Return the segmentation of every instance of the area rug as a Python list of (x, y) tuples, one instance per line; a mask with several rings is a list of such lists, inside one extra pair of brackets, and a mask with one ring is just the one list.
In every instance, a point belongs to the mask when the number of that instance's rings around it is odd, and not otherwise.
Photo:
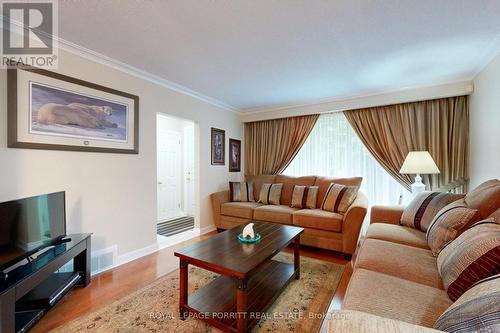
[[(184, 321), (179, 319), (178, 304), (179, 271), (176, 270), (158, 279), (150, 285), (139, 290), (100, 309), (78, 318), (54, 330), (53, 332), (125, 332), (172, 332), (179, 333), (196, 332), (215, 333), (220, 331), (194, 318), (189, 318)], [(311, 333), (319, 331), (323, 316), (327, 310), (342, 276), (344, 266), (328, 262), (305, 257), (301, 257), (301, 280), (293, 280), (281, 294), (255, 327), (252, 332), (306, 332)], [(218, 276), (213, 273), (190, 265), (189, 272), (189, 295)], [(280, 253), (274, 259), (284, 262), (293, 263), (293, 255), (286, 253)]]

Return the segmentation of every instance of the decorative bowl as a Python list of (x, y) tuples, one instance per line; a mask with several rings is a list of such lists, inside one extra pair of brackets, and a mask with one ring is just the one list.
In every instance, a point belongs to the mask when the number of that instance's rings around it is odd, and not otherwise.
[(248, 238), (244, 238), (242, 233), (239, 233), (237, 237), (240, 242), (245, 243), (256, 243), (260, 241), (261, 239), (261, 235), (257, 233), (256, 233), (254, 238), (253, 239), (246, 237)]

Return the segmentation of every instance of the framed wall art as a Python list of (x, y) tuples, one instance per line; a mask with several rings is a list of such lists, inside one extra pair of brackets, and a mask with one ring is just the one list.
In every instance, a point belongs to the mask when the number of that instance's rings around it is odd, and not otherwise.
[(229, 171), (232, 172), (240, 172), (241, 170), (241, 141), (239, 140), (233, 139), (229, 139)]
[(32, 67), (22, 65), (8, 69), (8, 147), (15, 148), (22, 148), (137, 154), (138, 152), (139, 100), (137, 96), (60, 74)]
[(215, 128), (211, 128), (211, 165), (225, 165), (225, 131), (220, 129)]

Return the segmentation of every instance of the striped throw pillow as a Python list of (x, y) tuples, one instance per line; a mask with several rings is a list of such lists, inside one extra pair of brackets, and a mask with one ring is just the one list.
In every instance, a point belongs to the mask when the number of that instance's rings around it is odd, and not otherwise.
[(263, 204), (270, 205), (280, 205), (281, 194), (282, 190), (283, 184), (279, 183), (281, 184), (264, 184), (262, 185), (259, 197), (259, 201), (258, 202)]
[(484, 220), (475, 224), (442, 249), (438, 256), (437, 260), (438, 270), (446, 290), (450, 298), (455, 301), (457, 299), (474, 284), (483, 279), (500, 273), (500, 225), (491, 220)]
[(229, 182), (230, 194), (230, 201), (233, 202), (254, 202), (253, 186), (253, 182)]
[(357, 186), (346, 186), (338, 184), (331, 183), (322, 202), (321, 209), (337, 213), (345, 213), (357, 196), (358, 188)]
[(478, 210), (469, 208), (465, 204), (461, 199), (446, 206), (435, 216), (428, 229), (426, 235), (427, 242), (434, 256), (437, 256), (443, 247), (449, 242), (453, 240), (465, 230), (473, 224), (479, 221), (480, 218)]
[(440, 192), (422, 192), (417, 195), (409, 204), (405, 209), (400, 220), (401, 225), (417, 229), (426, 232), (432, 220), (439, 211), (447, 205), (462, 198), (465, 195)]
[(301, 186), (295, 185), (293, 189), (291, 206), (292, 208), (311, 209), (316, 209), (316, 203), (318, 192), (319, 186)]
[(500, 332), (500, 275), (496, 275), (481, 281), (468, 290), (441, 315), (434, 325), (434, 328), (441, 331), (454, 332)]

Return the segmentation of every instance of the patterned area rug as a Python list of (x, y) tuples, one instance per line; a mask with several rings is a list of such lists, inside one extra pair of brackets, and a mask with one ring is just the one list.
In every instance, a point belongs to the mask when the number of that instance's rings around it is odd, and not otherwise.
[[(177, 333), (192, 332), (198, 332), (215, 333), (220, 331), (194, 318), (189, 318), (185, 321), (179, 320), (178, 303), (179, 272), (176, 270), (157, 280), (150, 285), (127, 296), (58, 328), (52, 332), (173, 332)], [(254, 328), (252, 332), (318, 332), (322, 322), (322, 317), (326, 312), (341, 278), (344, 268), (340, 265), (301, 256), (301, 280), (292, 280), (280, 296), (268, 310), (266, 314)], [(214, 279), (218, 275), (196, 267), (189, 266), (189, 295)], [(279, 261), (293, 263), (293, 256), (286, 253), (280, 253), (274, 259)]]

